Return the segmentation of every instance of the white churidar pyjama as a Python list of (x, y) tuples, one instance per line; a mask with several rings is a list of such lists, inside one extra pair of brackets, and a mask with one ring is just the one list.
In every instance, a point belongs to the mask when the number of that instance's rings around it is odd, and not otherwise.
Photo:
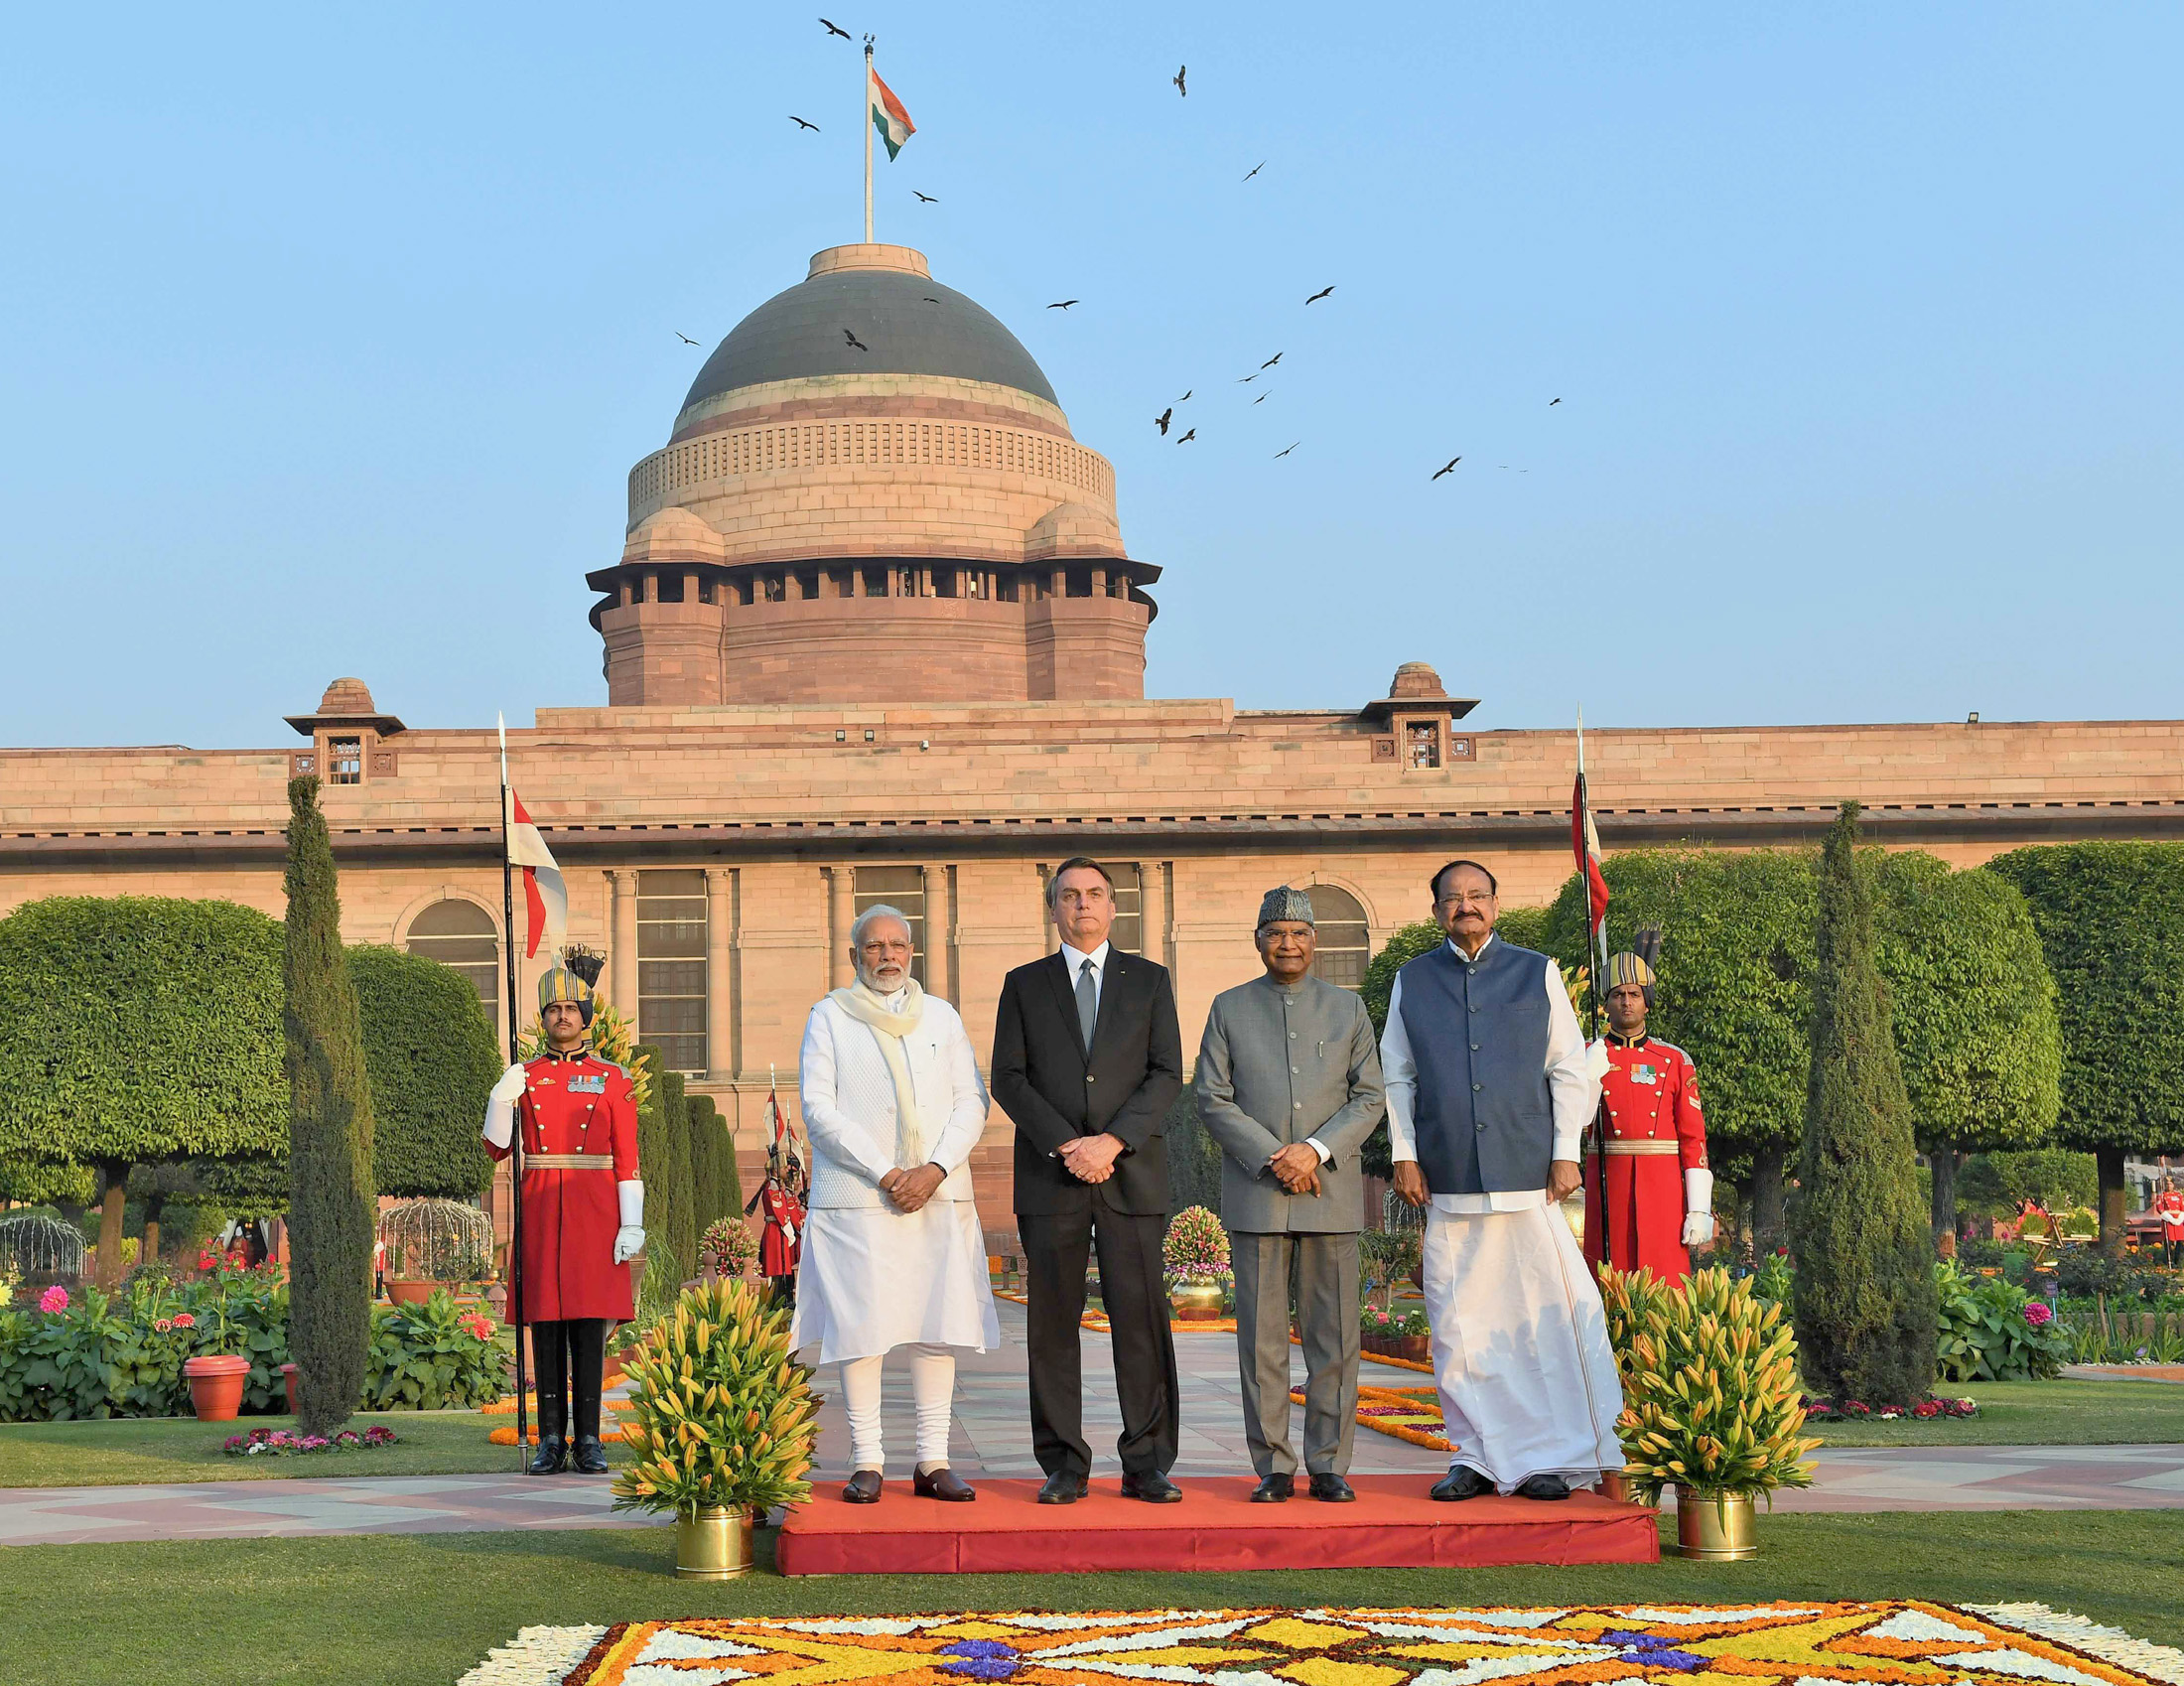
[(1432, 1329), (1432, 1354), (1453, 1466), (1469, 1466), (1507, 1492), (1535, 1474), (1559, 1475), (1575, 1485), (1591, 1485), (1601, 1472), (1622, 1469), (1624, 1459), (1614, 1426), (1623, 1404), (1600, 1295), (1562, 1211), (1544, 1206), (1470, 1214), (1430, 1210), (1424, 1244), (1424, 1288)]
[[(916, 1427), (917, 1469), (930, 1472), (947, 1466), (955, 1367), (954, 1350), (942, 1344), (919, 1342), (902, 1346), (908, 1360)], [(840, 1366), (844, 1403), (852, 1438), (852, 1470), (885, 1471), (882, 1424), (884, 1353), (843, 1361)]]

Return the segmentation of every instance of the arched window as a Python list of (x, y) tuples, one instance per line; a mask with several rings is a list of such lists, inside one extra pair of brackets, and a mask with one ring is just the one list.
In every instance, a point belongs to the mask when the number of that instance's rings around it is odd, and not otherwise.
[(1316, 939), (1313, 973), (1327, 983), (1354, 990), (1361, 987), (1371, 955), (1369, 930), (1364, 910), (1354, 897), (1337, 887), (1314, 883), (1305, 887), (1314, 911)]
[(408, 951), (452, 967), (470, 979), (478, 991), (498, 1040), (502, 987), (499, 944), (494, 924), (484, 910), (470, 901), (450, 898), (427, 907), (411, 923), (407, 938)]

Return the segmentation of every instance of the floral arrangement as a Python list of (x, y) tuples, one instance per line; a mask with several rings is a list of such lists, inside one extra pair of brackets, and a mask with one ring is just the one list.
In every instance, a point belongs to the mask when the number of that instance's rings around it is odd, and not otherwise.
[(1163, 1243), (1163, 1263), (1171, 1283), (1198, 1286), (1226, 1285), (1231, 1276), (1231, 1250), (1228, 1236), (1218, 1217), (1203, 1205), (1192, 1205), (1176, 1213), (1170, 1222)]
[(751, 1281), (736, 1280), (700, 1285), (684, 1292), (671, 1315), (647, 1329), (634, 1356), (624, 1362), (629, 1398), (621, 1413), (623, 1442), (633, 1458), (614, 1482), (614, 1508), (671, 1512), (686, 1518), (712, 1507), (758, 1509), (804, 1501), (811, 1491), (806, 1476), (815, 1450), (817, 1402), (809, 1390), (809, 1373), (792, 1361), (788, 1341), (789, 1312)]
[(286, 1430), (256, 1430), (227, 1438), (221, 1450), (228, 1456), (259, 1456), (286, 1457), (373, 1449), (396, 1444), (397, 1436), (389, 1428), (375, 1425), (360, 1432), (343, 1429), (332, 1437), (298, 1435)]
[(742, 1215), (732, 1214), (716, 1219), (705, 1231), (700, 1242), (701, 1260), (710, 1262), (721, 1274), (732, 1277), (742, 1277), (756, 1263), (759, 1251), (758, 1244)]
[(1831, 1401), (1827, 1399), (1805, 1398), (1804, 1403), (1807, 1420), (1820, 1422), (1925, 1420), (1978, 1417), (1979, 1411), (1976, 1400), (1968, 1396), (1954, 1397), (1932, 1396), (1909, 1407), (1889, 1406), (1873, 1407), (1859, 1400)]
[(1368, 1306), (1360, 1310), (1361, 1333), (1368, 1336), (1378, 1336), (1393, 1339), (1428, 1335), (1431, 1332), (1428, 1315), (1423, 1308), (1400, 1313)]
[(1656, 1504), (1665, 1485), (1711, 1497), (1723, 1494), (1752, 1495), (1813, 1484), (1814, 1467), (1805, 1456), (1821, 1443), (1800, 1435), (1807, 1419), (1799, 1386), (1796, 1338), (1782, 1308), (1758, 1299), (1750, 1277), (1733, 1283), (1725, 1270), (1712, 1267), (1674, 1284), (1663, 1284), (1649, 1272), (1600, 1271), (1600, 1285), (1627, 1406), (1616, 1424), (1629, 1460), (1623, 1473), (1641, 1503)]

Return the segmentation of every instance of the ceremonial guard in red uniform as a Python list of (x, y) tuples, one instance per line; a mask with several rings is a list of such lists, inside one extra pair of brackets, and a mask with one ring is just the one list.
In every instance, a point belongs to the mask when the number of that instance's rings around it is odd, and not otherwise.
[[(1608, 1062), (1595, 1129), (1604, 1132), (1607, 1182), (1604, 1207), (1613, 1266), (1625, 1272), (1647, 1267), (1664, 1282), (1682, 1279), (1692, 1271), (1688, 1249), (1712, 1240), (1711, 1174), (1707, 1167), (1704, 1122), (1695, 1063), (1682, 1049), (1649, 1036), (1645, 1027), (1655, 975), (1647, 959), (1628, 951), (1612, 956), (1607, 971)], [(1598, 1189), (1599, 1157), (1591, 1151), (1584, 1156), (1585, 1256), (1596, 1268), (1601, 1261), (1600, 1224), (1604, 1206)]]
[(491, 1091), (483, 1133), (488, 1153), (497, 1160), (510, 1155), (514, 1129), (522, 1130), (520, 1317), (530, 1331), (537, 1375), (539, 1451), (528, 1473), (557, 1474), (572, 1463), (579, 1474), (609, 1473), (600, 1438), (605, 1343), (609, 1326), (634, 1318), (634, 1274), (641, 1268), (643, 1188), (637, 1158), (637, 1118), (629, 1072), (593, 1053), (585, 1041), (594, 1010), (592, 981), (563, 964), (541, 977), (539, 994), (549, 1053), (508, 1068)]
[(758, 1209), (762, 1214), (759, 1263), (761, 1273), (784, 1299), (793, 1300), (795, 1279), (800, 1259), (806, 1213), (794, 1191), (795, 1160), (789, 1160), (789, 1174), (784, 1178), (779, 1147), (769, 1148), (767, 1178), (746, 1210)]

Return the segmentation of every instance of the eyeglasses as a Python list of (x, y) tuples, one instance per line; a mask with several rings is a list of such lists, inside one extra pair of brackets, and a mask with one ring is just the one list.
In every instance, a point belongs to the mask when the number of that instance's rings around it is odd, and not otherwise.
[(1440, 897), (1435, 904), (1436, 908), (1451, 906), (1460, 908), (1466, 906), (1485, 907), (1491, 905), (1498, 899), (1493, 892), (1476, 895), (1466, 895), (1462, 894)]

